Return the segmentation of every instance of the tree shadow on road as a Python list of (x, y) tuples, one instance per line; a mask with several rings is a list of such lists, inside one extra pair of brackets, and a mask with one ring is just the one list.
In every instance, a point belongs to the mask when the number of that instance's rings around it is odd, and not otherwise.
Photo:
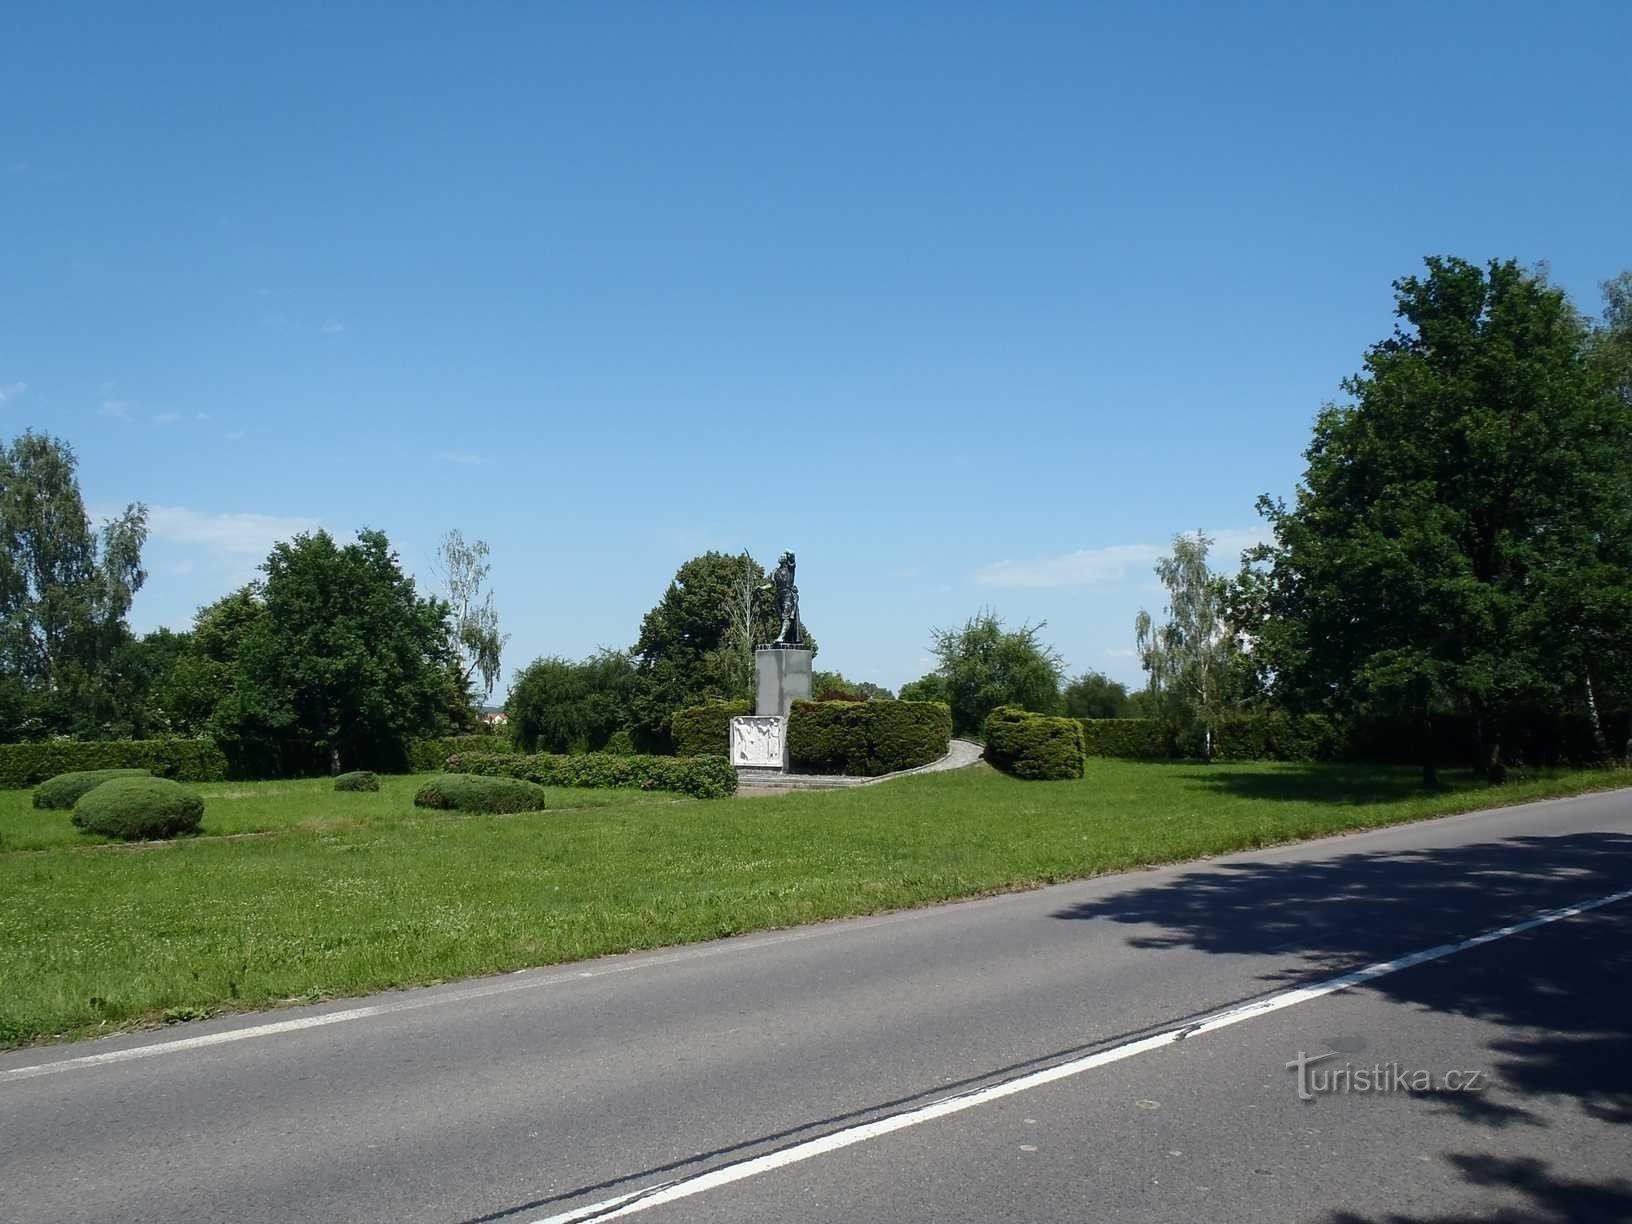
[[(1632, 835), (1596, 832), (1526, 836), (1438, 849), (1340, 853), (1314, 861), (1231, 861), (1189, 871), (1158, 885), (1075, 905), (1055, 915), (1063, 919), (1112, 921), (1130, 926), (1129, 944), (1146, 948), (1186, 947), (1219, 954), (1273, 954), (1275, 966), (1260, 976), (1271, 990), (1472, 936), (1555, 908), (1608, 896), (1632, 887)], [(1567, 920), (1567, 928), (1552, 927), (1457, 958), (1379, 977), (1363, 989), (1417, 1009), (1471, 1018), (1501, 1027), (1502, 1035), (1488, 1044), (1494, 1094), (1452, 1093), (1423, 1096), (1424, 1106), (1484, 1129), (1549, 1125), (1538, 1109), (1542, 1102), (1578, 1110), (1599, 1123), (1632, 1124), (1632, 942), (1627, 937), (1632, 898)], [(1491, 1154), (1447, 1156), (1472, 1184), (1510, 1184), (1533, 1200), (1525, 1219), (1632, 1218), (1632, 1188), (1623, 1183), (1589, 1186), (1552, 1178), (1539, 1162), (1512, 1162)], [(1608, 1215), (1583, 1217), (1558, 1206), (1566, 1201), (1601, 1207)]]

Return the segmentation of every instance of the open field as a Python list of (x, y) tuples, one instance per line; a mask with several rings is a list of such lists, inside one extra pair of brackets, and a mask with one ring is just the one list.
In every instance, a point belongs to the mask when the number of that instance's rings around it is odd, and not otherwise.
[(25, 791), (0, 796), (0, 1045), (88, 1035), (156, 1021), (372, 991), (921, 904), (1484, 807), (1627, 784), (1625, 772), (1538, 773), (1493, 790), (1469, 775), (1446, 774), (1447, 790), (1425, 795), (1413, 769), (1342, 765), (1137, 763), (1095, 759), (1081, 782), (1027, 783), (979, 767), (854, 790), (704, 802), (625, 791), (555, 790), (560, 811), (493, 817), (421, 812), (410, 806), (416, 778), (384, 778), (378, 794), (334, 794), (326, 780), (199, 785), (207, 803), (202, 835), (174, 843), (105, 846), (69, 827), (67, 812), (34, 812)]

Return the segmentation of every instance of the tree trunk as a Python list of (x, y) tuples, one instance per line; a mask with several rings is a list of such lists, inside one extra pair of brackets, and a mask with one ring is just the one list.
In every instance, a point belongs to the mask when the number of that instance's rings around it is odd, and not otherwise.
[(1437, 790), (1440, 784), (1437, 769), (1437, 764), (1432, 722), (1431, 717), (1425, 713), (1420, 716), (1420, 740), (1422, 751), (1422, 786), (1428, 790)]
[(331, 747), (329, 754), (329, 765), (331, 775), (337, 776), (341, 771), (341, 760), (339, 752), (337, 748)]
[(1584, 671), (1584, 679), (1586, 704), (1594, 740), (1594, 745), (1601, 763), (1608, 763), (1611, 757), (1611, 750), (1602, 723), (1591, 674), (1589, 666)]

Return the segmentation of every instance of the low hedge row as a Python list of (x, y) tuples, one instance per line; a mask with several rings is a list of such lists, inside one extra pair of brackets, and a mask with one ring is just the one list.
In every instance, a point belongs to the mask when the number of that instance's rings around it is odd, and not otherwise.
[(1085, 752), (1087, 756), (1135, 759), (1166, 759), (1174, 755), (1174, 745), (1165, 727), (1159, 720), (1139, 718), (1079, 719), (1084, 735)]
[(940, 702), (823, 700), (793, 702), (787, 728), (790, 769), (798, 772), (874, 776), (914, 768), (940, 759), (949, 749), (952, 727), (950, 708)]
[(1061, 780), (1082, 778), (1085, 766), (1084, 732), (1080, 720), (1034, 713), (1014, 706), (1005, 706), (992, 711), (984, 725), (986, 759), (998, 769), (1027, 780)]
[(508, 752), (511, 746), (509, 739), (503, 736), (483, 734), (466, 735), (409, 740), (406, 747), (409, 772), (435, 772), (443, 769), (448, 758), (456, 754)]
[(736, 792), (737, 773), (724, 756), (674, 757), (596, 753), (566, 755), (498, 753), (459, 753), (447, 759), (448, 772), (495, 777), (512, 777), (548, 786), (598, 788), (623, 788), (670, 791), (704, 799), (726, 797)]
[(111, 769), (141, 769), (162, 777), (191, 782), (220, 781), (229, 777), (227, 757), (212, 739), (169, 739), (90, 741), (44, 741), (0, 745), (0, 789), (23, 789), (64, 773)]
[(730, 722), (733, 717), (749, 715), (754, 712), (754, 702), (746, 700), (709, 703), (676, 711), (671, 720), (671, 732), (677, 756), (729, 755)]
[[(1346, 734), (1332, 719), (1317, 715), (1296, 715), (1274, 712), (1262, 714), (1238, 714), (1221, 717), (1214, 724), (1214, 759), (1225, 761), (1271, 760), (1292, 761), (1328, 761), (1347, 756)], [(1081, 719), (1087, 755), (1133, 759), (1201, 758), (1205, 748), (1199, 730), (1182, 739), (1176, 738), (1161, 721), (1153, 719)]]

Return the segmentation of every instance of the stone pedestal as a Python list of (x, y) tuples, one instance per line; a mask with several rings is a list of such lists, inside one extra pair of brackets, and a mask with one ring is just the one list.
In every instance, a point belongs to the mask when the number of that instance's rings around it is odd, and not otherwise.
[(791, 646), (760, 647), (756, 652), (757, 692), (756, 716), (776, 716), (786, 720), (794, 700), (808, 700), (812, 694), (812, 652), (808, 648)]
[(732, 717), (730, 731), (730, 763), (739, 768), (784, 771), (787, 760), (784, 719), (776, 716), (754, 716)]

